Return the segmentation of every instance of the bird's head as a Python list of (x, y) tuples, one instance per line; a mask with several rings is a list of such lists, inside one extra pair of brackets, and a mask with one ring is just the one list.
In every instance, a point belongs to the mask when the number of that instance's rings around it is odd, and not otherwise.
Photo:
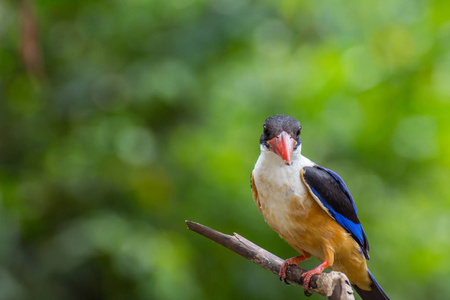
[(280, 156), (283, 161), (288, 165), (292, 163), (291, 161), (293, 152), (301, 145), (300, 137), (301, 127), (299, 121), (287, 115), (275, 115), (266, 119), (263, 126), (263, 132), (260, 139), (261, 149), (270, 151)]

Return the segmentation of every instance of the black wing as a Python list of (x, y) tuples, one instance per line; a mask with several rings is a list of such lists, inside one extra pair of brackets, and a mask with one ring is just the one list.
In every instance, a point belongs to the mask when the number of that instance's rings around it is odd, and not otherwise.
[(353, 238), (359, 245), (364, 256), (369, 259), (368, 250), (369, 252), (369, 245), (364, 231), (358, 217), (356, 207), (352, 197), (343, 180), (334, 172), (317, 165), (313, 167), (303, 167), (302, 179), (316, 200), (322, 208), (326, 210), (328, 214), (332, 216), (339, 224), (351, 234)]

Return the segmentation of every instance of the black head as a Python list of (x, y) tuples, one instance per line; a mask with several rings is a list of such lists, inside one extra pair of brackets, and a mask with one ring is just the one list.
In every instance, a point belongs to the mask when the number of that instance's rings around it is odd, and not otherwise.
[(301, 127), (299, 121), (287, 115), (276, 115), (266, 119), (263, 126), (264, 129), (260, 139), (260, 144), (262, 145), (271, 151), (277, 154), (289, 165), (292, 153), (301, 143), (300, 138)]

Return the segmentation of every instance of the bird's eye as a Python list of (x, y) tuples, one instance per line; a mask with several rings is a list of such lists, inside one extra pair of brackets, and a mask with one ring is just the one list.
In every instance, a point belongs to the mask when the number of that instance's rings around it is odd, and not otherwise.
[(301, 128), (300, 130), (299, 128), (296, 134), (298, 137), (300, 134)]
[(269, 132), (266, 126), (264, 124), (263, 129), (263, 131), (266, 136), (270, 133)]

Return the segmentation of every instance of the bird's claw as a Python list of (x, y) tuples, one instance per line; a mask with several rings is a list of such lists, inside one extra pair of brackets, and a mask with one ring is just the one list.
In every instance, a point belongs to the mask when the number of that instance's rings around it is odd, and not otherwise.
[(281, 280), (286, 278), (287, 274), (287, 270), (288, 264), (286, 260), (282, 265), (279, 272), (280, 280), (281, 282)]
[(303, 288), (306, 296), (306, 293), (308, 293), (310, 281), (312, 277), (315, 273), (309, 271), (302, 274), (303, 280)]
[(290, 260), (286, 260), (282, 265), (280, 269), (279, 275), (280, 277), (280, 281), (284, 281), (286, 285), (291, 285), (291, 283), (287, 281), (286, 276), (287, 278), (287, 267), (289, 266), (290, 262)]
[(294, 265), (298, 266), (298, 263), (307, 259), (310, 257), (310, 254), (304, 254), (299, 256), (291, 258), (290, 258), (284, 261), (280, 268), (279, 275), (281, 281), (281, 278), (286, 278), (287, 276), (287, 269), (289, 265)]
[(292, 284), (288, 281), (287, 280), (286, 278), (280, 277), (280, 281), (285, 281), (283, 282), (287, 285), (291, 285)]

